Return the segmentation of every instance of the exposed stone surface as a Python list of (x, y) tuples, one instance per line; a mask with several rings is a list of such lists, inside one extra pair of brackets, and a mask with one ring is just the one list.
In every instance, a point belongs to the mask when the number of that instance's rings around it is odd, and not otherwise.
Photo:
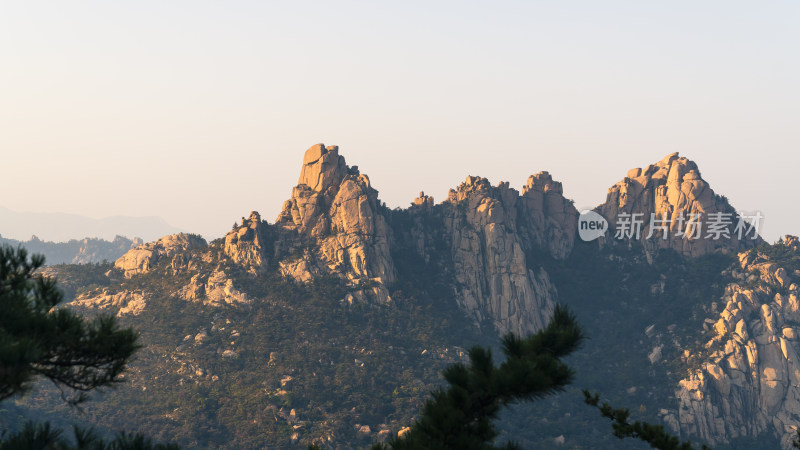
[(183, 254), (188, 251), (203, 248), (207, 246), (206, 242), (202, 237), (195, 235), (183, 233), (165, 236), (154, 242), (141, 245), (129, 251), (115, 261), (115, 267), (122, 270), (127, 278), (136, 274), (145, 273), (155, 266), (161, 258), (171, 258)]
[(309, 249), (305, 249), (302, 256), (295, 258), (288, 258), (279, 262), (279, 270), (281, 274), (300, 282), (308, 282), (319, 276), (324, 274), (323, 270), (319, 268), (314, 256)]
[(431, 196), (425, 195), (425, 193), (421, 191), (416, 199), (415, 198), (412, 204), (411, 203), (412, 207), (421, 207), (427, 209), (431, 209), (434, 205), (434, 198)]
[(452, 266), (450, 272), (454, 278), (454, 287), (458, 303), (476, 323), (490, 323), (500, 332), (527, 333), (541, 328), (552, 312), (556, 291), (544, 269), (538, 267), (529, 260), (530, 255), (547, 253), (556, 258), (564, 258), (572, 248), (577, 224), (577, 212), (570, 202), (563, 197), (560, 183), (553, 181), (548, 173), (544, 172), (530, 177), (522, 195), (503, 181), (494, 188), (485, 178), (469, 177), (456, 189), (450, 191), (447, 201), (433, 208), (424, 208), (425, 201), (411, 211), (418, 220), (407, 240), (427, 262), (435, 251), (435, 232), (422, 226), (420, 222), (433, 219), (440, 221), (449, 254), (447, 259)]
[(544, 171), (529, 177), (523, 191), (519, 206), (520, 216), (519, 220), (523, 238), (527, 243), (526, 247), (538, 247), (548, 249), (552, 256), (559, 259), (565, 258), (572, 249), (577, 228), (577, 220), (578, 214), (571, 201), (564, 197), (561, 183), (553, 180), (551, 175)]
[[(706, 181), (702, 179), (696, 164), (676, 152), (668, 155), (657, 163), (642, 169), (638, 168), (630, 170), (625, 178), (610, 188), (606, 202), (598, 207), (598, 211), (608, 220), (611, 230), (605, 241), (615, 241), (615, 232), (619, 230), (620, 214), (641, 214), (638, 218), (642, 223), (639, 238), (649, 255), (657, 249), (670, 248), (685, 256), (696, 257), (718, 250), (740, 251), (753, 247), (762, 242), (760, 238), (752, 239), (754, 232), (745, 236), (746, 228), (742, 229), (741, 238), (736, 228), (739, 223), (737, 213), (724, 198), (717, 196)], [(717, 233), (710, 233), (709, 224), (717, 220), (724, 225), (725, 232), (716, 240)], [(698, 223), (699, 235), (694, 227), (691, 222)], [(635, 220), (631, 218), (622, 220)]]
[(348, 167), (343, 157), (338, 154), (338, 147), (318, 144), (306, 151), (298, 185), (293, 190), (291, 199), (285, 202), (283, 209), (276, 221), (277, 226), (292, 232), (311, 249), (298, 262), (296, 257), (281, 262), (282, 271), (299, 280), (307, 280), (319, 272), (339, 275), (354, 284), (369, 280), (382, 284), (391, 284), (395, 279), (396, 275), (389, 249), (389, 230), (384, 216), (381, 212), (376, 190), (372, 188), (368, 177), (359, 173), (357, 167)]
[[(668, 424), (685, 436), (699, 437), (711, 444), (723, 443), (740, 436), (756, 436), (764, 431), (781, 438), (783, 448), (791, 448), (791, 439), (795, 436), (794, 429), (800, 426), (800, 347), (796, 338), (800, 321), (800, 304), (794, 278), (765, 255), (752, 251), (739, 253), (740, 269), (733, 272), (734, 279), (747, 280), (750, 273), (757, 274), (756, 282), (741, 281), (727, 286), (723, 300), (726, 306), (713, 325), (714, 337), (704, 345), (712, 353), (702, 367), (680, 382), (680, 388), (676, 393), (679, 403), (679, 410), (665, 415)], [(783, 244), (799, 254), (796, 237), (787, 237)]]
[(118, 308), (117, 315), (139, 315), (145, 308), (150, 297), (147, 293), (140, 291), (123, 291), (115, 293), (110, 293), (106, 288), (102, 292), (80, 296), (69, 304), (74, 306), (99, 309)]
[(187, 285), (180, 289), (176, 295), (188, 301), (197, 301), (202, 303), (216, 306), (226, 304), (234, 304), (249, 303), (247, 295), (234, 288), (233, 281), (222, 271), (218, 270), (208, 274), (195, 274)]
[(243, 219), (241, 226), (235, 228), (226, 235), (223, 249), (225, 254), (235, 262), (255, 270), (263, 268), (268, 261), (267, 252), (272, 250), (266, 247), (267, 237), (267, 225), (262, 221), (258, 212), (252, 211), (247, 219)]
[[(444, 204), (438, 205), (422, 191), (409, 210), (418, 222), (426, 220), (441, 224), (433, 233), (445, 232), (448, 242), (447, 273), (451, 274), (458, 303), (477, 323), (489, 323), (501, 331), (530, 332), (543, 326), (553, 307), (555, 289), (544, 269), (528, 264), (527, 253), (545, 252), (556, 258), (565, 258), (572, 247), (577, 225), (577, 212), (570, 201), (564, 198), (561, 186), (546, 171), (530, 177), (521, 194), (506, 183), (493, 187), (484, 178), (470, 177), (457, 190), (452, 190)], [(346, 279), (355, 289), (344, 298), (347, 303), (369, 301), (384, 304), (392, 302), (389, 290), (397, 275), (390, 248), (411, 246), (427, 260), (432, 252), (431, 242), (438, 239), (422, 226), (403, 236), (393, 236), (388, 225), (389, 213), (381, 205), (368, 177), (353, 167), (348, 167), (335, 146), (325, 147), (319, 143), (306, 151), (298, 183), (275, 223), (282, 231), (275, 244), (281, 273), (303, 283), (324, 274), (334, 274)]]

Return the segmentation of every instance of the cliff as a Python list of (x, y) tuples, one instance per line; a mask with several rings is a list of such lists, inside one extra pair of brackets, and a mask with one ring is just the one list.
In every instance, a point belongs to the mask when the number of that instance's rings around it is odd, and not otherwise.
[(679, 404), (677, 411), (666, 412), (665, 419), (674, 430), (688, 436), (698, 437), (712, 444), (724, 443), (741, 436), (755, 436), (766, 433), (781, 439), (783, 448), (790, 448), (794, 432), (800, 425), (800, 341), (800, 309), (798, 281), (800, 277), (800, 247), (797, 237), (788, 236), (766, 252), (752, 251), (739, 253), (739, 265), (730, 269), (729, 274), (735, 281), (728, 285), (719, 303), (719, 316), (706, 320), (711, 337), (697, 355), (687, 349), (683, 357), (697, 359), (701, 365), (680, 382), (676, 395)]

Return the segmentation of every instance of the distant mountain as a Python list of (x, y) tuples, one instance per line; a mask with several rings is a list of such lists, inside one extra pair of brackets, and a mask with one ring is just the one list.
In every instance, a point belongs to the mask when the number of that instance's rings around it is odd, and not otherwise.
[(19, 212), (0, 206), (0, 235), (6, 238), (17, 239), (28, 239), (35, 236), (44, 241), (63, 242), (73, 239), (96, 238), (112, 240), (117, 236), (125, 236), (130, 238), (139, 237), (145, 241), (151, 241), (165, 235), (181, 232), (182, 230), (169, 224), (164, 220), (158, 217), (136, 217), (118, 216), (96, 219), (73, 214), (57, 213)]
[(0, 245), (8, 245), (14, 247), (22, 246), (32, 254), (40, 254), (45, 256), (45, 264), (49, 265), (64, 264), (77, 264), (100, 263), (104, 261), (114, 261), (131, 249), (144, 243), (140, 238), (129, 239), (118, 235), (111, 241), (94, 238), (85, 238), (80, 240), (72, 239), (66, 242), (55, 242), (43, 241), (34, 236), (28, 241), (9, 239), (0, 236)]

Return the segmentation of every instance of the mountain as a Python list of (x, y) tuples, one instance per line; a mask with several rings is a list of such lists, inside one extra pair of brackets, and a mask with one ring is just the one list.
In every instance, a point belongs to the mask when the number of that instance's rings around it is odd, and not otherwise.
[(44, 255), (46, 259), (46, 263), (50, 265), (59, 264), (80, 264), (97, 263), (116, 260), (132, 248), (139, 246), (144, 242), (139, 238), (129, 239), (118, 235), (111, 241), (94, 238), (85, 238), (81, 240), (72, 239), (66, 242), (45, 242), (34, 236), (29, 241), (22, 241), (0, 237), (0, 245), (8, 245), (14, 247), (22, 246), (32, 253)]
[(112, 240), (117, 236), (140, 237), (146, 242), (167, 234), (183, 231), (172, 226), (159, 217), (135, 217), (119, 216), (96, 219), (73, 214), (28, 212), (19, 212), (0, 206), (0, 234), (7, 238), (24, 239), (34, 235), (45, 241), (64, 242), (75, 239), (81, 239), (85, 237)]
[(725, 198), (714, 193), (695, 163), (674, 153), (645, 168), (634, 169), (609, 189), (607, 200), (593, 211), (610, 225), (598, 240), (584, 241), (578, 236), (585, 219), (563, 195), (562, 186), (546, 171), (530, 176), (521, 190), (471, 175), (440, 203), (422, 193), (405, 209), (388, 209), (367, 175), (347, 163), (337, 147), (318, 144), (305, 151), (298, 183), (273, 224), (253, 212), (225, 236), (209, 242), (193, 234), (173, 234), (133, 248), (110, 265), (70, 265), (47, 268), (45, 274), (58, 277), (72, 307), (90, 314), (110, 311), (138, 330), (145, 345), (122, 387), (87, 405), (82, 415), (60, 406), (58, 393), (44, 387), (6, 413), (47, 417), (59, 424), (80, 421), (104, 430), (127, 428), (199, 448), (287, 448), (316, 443), (328, 448), (359, 448), (401, 432), (410, 424), (428, 393), (442, 382), (438, 372), (449, 363), (465, 360), (465, 349), (475, 344), (497, 345), (500, 334), (533, 332), (545, 324), (556, 301), (572, 307), (591, 339), (568, 360), (577, 373), (575, 388), (553, 399), (517, 406), (502, 417), (503, 439), (512, 438), (526, 447), (641, 448), (640, 443), (620, 441), (611, 435), (609, 424), (581, 402), (580, 387), (599, 391), (613, 403), (631, 407), (634, 418), (663, 423), (683, 437), (732, 448), (751, 448), (754, 443), (787, 447), (800, 418), (794, 369), (797, 346), (795, 263), (800, 257), (795, 237), (768, 246)]

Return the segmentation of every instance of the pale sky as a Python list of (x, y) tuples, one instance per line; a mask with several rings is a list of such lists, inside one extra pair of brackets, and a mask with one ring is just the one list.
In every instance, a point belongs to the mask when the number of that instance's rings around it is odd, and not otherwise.
[(800, 1), (678, 1), (364, 2), (148, 1), (46, 2), (26, 0), (0, 2), (0, 205), (17, 211), (60, 212), (92, 216), (160, 216), (175, 226), (213, 238), (223, 236), (235, 220), (255, 209), (272, 222), (297, 181), (304, 150), (313, 144), (339, 145), (349, 165), (358, 165), (390, 207), (407, 206), (421, 189), (440, 201), (468, 175), (480, 175), (521, 188), (529, 175), (546, 169), (564, 184), (565, 193), (579, 208), (603, 203), (608, 188), (625, 176), (628, 169), (653, 163), (675, 150), (697, 162), (705, 179), (741, 211), (760, 210), (766, 219), (762, 231), (770, 241), (785, 233), (800, 234), (800, 212), (797, 207), (800, 125)]

